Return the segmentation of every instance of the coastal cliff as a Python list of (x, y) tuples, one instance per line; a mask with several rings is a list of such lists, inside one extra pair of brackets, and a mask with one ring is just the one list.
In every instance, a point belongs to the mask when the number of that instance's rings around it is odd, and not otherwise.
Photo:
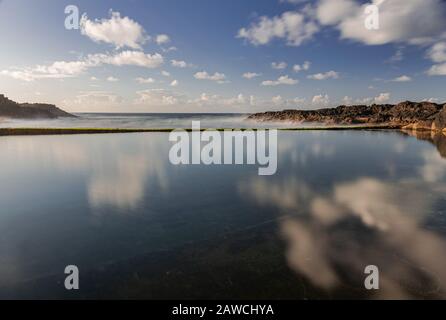
[(54, 105), (50, 104), (32, 103), (34, 104), (26, 103), (20, 104), (11, 100), (4, 96), (5, 95), (0, 94), (0, 117), (10, 118), (27, 119), (36, 119), (41, 118), (52, 119), (60, 117), (75, 117), (75, 116), (62, 110), (58, 108)]
[(340, 106), (336, 108), (331, 108), (315, 110), (288, 110), (273, 112), (256, 113), (249, 116), (248, 120), (265, 121), (294, 122), (299, 123), (322, 123), (328, 125), (386, 125), (392, 127), (416, 130), (424, 130), (441, 131), (446, 130), (446, 104), (439, 104), (428, 102), (414, 102), (406, 101), (395, 105), (389, 104), (378, 105), (374, 104), (370, 106), (363, 105), (347, 106)]

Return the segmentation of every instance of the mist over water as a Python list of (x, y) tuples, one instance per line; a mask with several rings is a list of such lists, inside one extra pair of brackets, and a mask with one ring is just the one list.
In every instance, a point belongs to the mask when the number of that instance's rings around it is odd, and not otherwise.
[(247, 120), (249, 114), (193, 114), (189, 113), (167, 114), (109, 114), (77, 113), (78, 118), (63, 118), (48, 120), (42, 119), (28, 120), (6, 119), (0, 119), (0, 128), (81, 128), (127, 128), (148, 129), (191, 128), (191, 121), (201, 121), (201, 128), (275, 128), (297, 126), (297, 124), (282, 122), (260, 122)]

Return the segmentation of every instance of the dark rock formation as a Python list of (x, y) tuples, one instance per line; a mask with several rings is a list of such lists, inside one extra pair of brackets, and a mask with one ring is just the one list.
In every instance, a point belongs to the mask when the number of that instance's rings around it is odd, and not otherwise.
[(320, 123), (332, 125), (352, 125), (356, 124), (379, 125), (386, 125), (395, 127), (419, 130), (433, 130), (440, 131), (446, 129), (446, 103), (444, 106), (439, 104), (428, 102), (414, 102), (407, 101), (394, 105), (389, 104), (379, 105), (374, 104), (370, 106), (363, 105), (351, 106), (340, 106), (336, 108), (331, 108), (315, 110), (287, 110), (275, 112), (270, 112), (258, 113), (250, 115), (247, 119), (259, 121), (281, 121), (305, 123)]
[(48, 104), (38, 104), (40, 103), (32, 104), (26, 103), (20, 104), (11, 100), (0, 94), (0, 117), (15, 118), (26, 119), (47, 118), (51, 119), (61, 117), (75, 117), (75, 116), (62, 110), (58, 108), (54, 105)]
[(432, 125), (432, 129), (436, 131), (444, 130), (446, 127), (446, 106), (445, 104), (442, 110), (441, 110), (435, 118)]

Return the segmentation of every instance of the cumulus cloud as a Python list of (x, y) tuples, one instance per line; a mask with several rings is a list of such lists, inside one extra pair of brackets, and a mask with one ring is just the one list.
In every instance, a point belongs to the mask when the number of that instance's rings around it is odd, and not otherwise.
[(291, 78), (287, 75), (279, 77), (277, 80), (267, 80), (262, 82), (262, 85), (265, 86), (269, 86), (288, 85), (294, 85), (298, 83), (299, 81), (295, 79)]
[(323, 0), (319, 2), (316, 12), (317, 17), (320, 23), (324, 25), (331, 25), (339, 23), (344, 19), (357, 13), (358, 6), (355, 1), (349, 0)]
[(432, 47), (428, 52), (428, 56), (433, 62), (437, 63), (430, 68), (427, 73), (432, 76), (442, 76), (446, 75), (446, 42), (440, 42), (436, 44), (432, 46)]
[(311, 39), (318, 30), (317, 24), (302, 13), (292, 11), (288, 11), (279, 16), (276, 16), (271, 18), (263, 16), (256, 22), (251, 24), (248, 28), (243, 28), (238, 31), (237, 38), (241, 38), (245, 39), (254, 45), (265, 45), (276, 39), (285, 39), (288, 45), (293, 46), (299, 46), (305, 41)]
[(124, 100), (122, 97), (114, 93), (109, 92), (105, 91), (81, 91), (75, 98), (71, 100), (65, 100), (61, 103), (65, 106), (69, 106), (74, 109), (79, 110), (85, 110), (90, 111), (94, 109), (105, 109), (109, 110), (110, 107), (117, 107), (121, 105)]
[(369, 30), (365, 27), (364, 23), (367, 17), (365, 9), (371, 3), (361, 4), (352, 0), (321, 0), (318, 4), (316, 11), (318, 20), (321, 24), (334, 26), (340, 31), (342, 39), (350, 39), (371, 45), (379, 45), (391, 43), (406, 43), (417, 44), (429, 42), (442, 35), (446, 27), (446, 21), (444, 17), (446, 14), (446, 5), (440, 0), (385, 0), (387, 1), (374, 0), (373, 3), (379, 6), (379, 21), (380, 25), (378, 30)]
[(171, 60), (171, 65), (175, 67), (181, 68), (185, 68), (189, 66), (189, 64), (184, 61), (178, 60)]
[(402, 76), (394, 78), (392, 81), (395, 82), (408, 82), (412, 81), (412, 78), (406, 75), (402, 75)]
[(271, 102), (277, 107), (287, 108), (291, 107), (295, 108), (300, 106), (304, 103), (306, 99), (297, 97), (292, 99), (286, 99), (279, 95), (277, 96), (272, 97)]
[(432, 46), (432, 48), (428, 51), (428, 55), (429, 57), (432, 61), (437, 63), (446, 62), (446, 42), (439, 42)]
[(109, 64), (117, 66), (121, 66), (130, 65), (143, 67), (150, 68), (156, 68), (162, 65), (164, 61), (163, 57), (160, 53), (150, 54), (146, 54), (140, 51), (124, 51), (114, 55), (100, 54), (89, 56), (89, 59), (93, 62), (97, 61), (98, 64)]
[[(188, 105), (197, 107), (216, 108), (241, 108), (245, 107), (248, 108), (259, 105), (259, 103), (254, 95), (245, 95), (241, 93), (234, 97), (224, 97), (217, 95), (213, 94), (202, 93), (198, 98), (194, 99), (190, 99), (187, 101)], [(269, 103), (264, 105), (270, 105)], [(260, 103), (264, 103), (263, 101)]]
[(382, 93), (373, 99), (376, 104), (380, 104), (388, 102), (390, 99), (390, 93)]
[(168, 90), (162, 89), (149, 89), (145, 90), (137, 91), (137, 97), (134, 104), (141, 105), (145, 105), (154, 107), (167, 106), (177, 105), (182, 98), (182, 96), (177, 93)]
[(150, 84), (155, 82), (155, 80), (154, 79), (149, 77), (150, 78), (147, 78), (139, 77), (135, 79), (138, 83), (143, 84)]
[(252, 72), (247, 72), (243, 74), (243, 78), (249, 79), (253, 79), (253, 78), (261, 76), (261, 74)]
[(105, 79), (109, 82), (115, 82), (119, 81), (119, 79), (115, 77), (111, 76), (110, 76)]
[(353, 98), (352, 98), (348, 96), (344, 96), (344, 99), (343, 97), (342, 102), (343, 104), (349, 106), (347, 105), (352, 105), (353, 103)]
[(157, 53), (151, 55), (140, 51), (129, 51), (125, 51), (114, 54), (91, 54), (79, 61), (57, 61), (49, 65), (40, 65), (20, 69), (4, 70), (0, 72), (0, 74), (12, 77), (12, 78), (24, 81), (31, 81), (43, 79), (60, 79), (74, 77), (78, 76), (85, 72), (90, 68), (94, 67), (98, 67), (102, 65), (127, 66), (136, 66), (148, 68), (155, 68), (161, 66), (164, 61), (163, 56)]
[(117, 48), (129, 47), (133, 49), (140, 49), (142, 44), (144, 44), (148, 37), (146, 36), (144, 28), (138, 23), (128, 17), (121, 17), (119, 12), (110, 11), (110, 16), (108, 19), (92, 20), (89, 19), (86, 14), (83, 15), (80, 22), (80, 27), (81, 33), (96, 42), (103, 42), (114, 45)]
[(174, 87), (178, 86), (179, 83), (178, 80), (173, 80), (170, 84), (170, 86)]
[(287, 63), (283, 62), (272, 62), (271, 65), (272, 68), (278, 70), (282, 70), (286, 68), (287, 67)]
[(221, 83), (225, 81), (226, 79), (226, 78), (225, 74), (217, 72), (216, 72), (212, 75), (205, 71), (201, 71), (194, 74), (195, 79), (202, 80), (208, 80), (215, 81)]
[(310, 69), (311, 63), (309, 61), (305, 61), (302, 65), (296, 64), (293, 66), (293, 69), (296, 73), (302, 71), (306, 71)]
[(254, 95), (246, 95), (241, 93), (232, 97), (226, 97), (214, 94), (202, 93), (197, 97), (190, 97), (172, 90), (158, 89), (149, 89), (136, 92), (137, 96), (133, 103), (138, 106), (149, 107), (176, 110), (183, 108), (187, 108), (192, 110), (196, 110), (200, 108), (206, 108), (207, 110), (219, 108), (229, 109), (230, 108), (248, 108), (261, 104), (266, 107), (271, 106), (271, 101), (260, 101), (258, 102)]
[(319, 24), (323, 26), (333, 26), (339, 30), (342, 39), (349, 39), (372, 45), (379, 45), (391, 43), (404, 43), (419, 44), (432, 41), (442, 36), (446, 29), (446, 4), (440, 0), (388, 0), (384, 1), (378, 0), (372, 0), (373, 4), (378, 5), (380, 14), (379, 16), (380, 26), (378, 30), (369, 30), (364, 26), (367, 16), (365, 8), (372, 3), (363, 4), (353, 0), (321, 0), (314, 6), (316, 10), (302, 10), (302, 12), (290, 11), (271, 18), (263, 16), (249, 27), (240, 29), (237, 37), (246, 39), (254, 45), (266, 45), (276, 38), (286, 39), (288, 45), (298, 46), (307, 40), (312, 38), (320, 29)]
[(444, 64), (437, 64), (432, 66), (428, 71), (428, 75), (433, 76), (445, 76), (446, 74), (446, 63), (442, 63)]
[(308, 79), (317, 80), (337, 79), (338, 79), (340, 74), (334, 71), (329, 71), (324, 73), (319, 73), (311, 75), (310, 75), (307, 77)]
[(321, 95), (315, 95), (312, 99), (312, 103), (314, 106), (321, 107), (325, 107), (329, 105), (330, 101), (330, 99), (328, 95), (324, 95), (320, 94)]
[(158, 45), (166, 44), (170, 42), (170, 37), (168, 35), (164, 34), (160, 34), (158, 35), (157, 35), (155, 40)]
[(20, 69), (6, 70), (1, 71), (1, 74), (20, 80), (29, 82), (40, 79), (59, 79), (73, 77), (78, 75), (84, 72), (91, 66), (91, 62), (87, 61), (57, 61), (49, 65), (38, 65), (34, 67), (29, 67)]

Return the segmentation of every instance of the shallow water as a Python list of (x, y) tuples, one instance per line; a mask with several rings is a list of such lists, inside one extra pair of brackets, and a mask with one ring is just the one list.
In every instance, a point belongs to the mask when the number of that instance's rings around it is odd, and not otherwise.
[[(444, 136), (435, 140), (435, 144), (393, 132), (346, 131), (326, 132), (304, 132), (279, 132), (278, 172), (272, 176), (258, 176), (256, 166), (174, 166), (167, 160), (170, 146), (167, 133), (148, 133), (91, 135), (0, 137), (0, 298), (145, 298), (152, 299), (175, 298), (270, 298), (274, 299), (333, 298), (446, 298), (446, 165)], [(75, 292), (64, 290), (64, 267), (73, 264), (80, 268), (80, 290)], [(380, 289), (372, 292), (364, 289), (364, 267), (375, 264), (380, 270)]]

